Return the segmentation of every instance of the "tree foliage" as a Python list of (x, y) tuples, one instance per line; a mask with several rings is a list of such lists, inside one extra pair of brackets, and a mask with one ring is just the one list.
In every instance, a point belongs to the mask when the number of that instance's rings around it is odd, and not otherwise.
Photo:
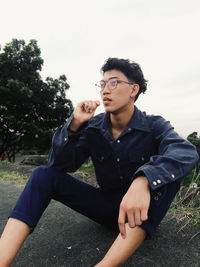
[(198, 153), (200, 156), (200, 135), (199, 137), (197, 132), (192, 132), (194, 133), (189, 134), (187, 138), (194, 146), (195, 144)]
[(43, 152), (49, 148), (53, 131), (66, 120), (72, 112), (73, 108), (71, 101), (67, 99), (65, 93), (69, 86), (65, 75), (61, 75), (57, 80), (50, 77), (43, 81), (40, 75), (43, 63), (43, 60), (40, 55), (41, 53), (36, 40), (32, 40), (27, 44), (22, 40), (14, 39), (5, 46), (0, 54), (0, 155), (6, 150), (10, 160), (14, 161), (15, 153), (23, 149), (31, 149), (36, 148)]
[(194, 146), (195, 144), (199, 157), (199, 162), (198, 162), (196, 167), (199, 172), (200, 166), (200, 135), (199, 137), (197, 132), (192, 132), (194, 133), (189, 134), (187, 138), (189, 142), (190, 141)]

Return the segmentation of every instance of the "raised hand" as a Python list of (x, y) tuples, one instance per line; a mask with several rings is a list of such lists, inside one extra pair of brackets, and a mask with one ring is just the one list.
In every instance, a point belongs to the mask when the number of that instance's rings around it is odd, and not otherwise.
[(99, 101), (95, 101), (92, 100), (88, 101), (83, 101), (77, 104), (77, 105), (74, 110), (73, 115), (73, 119), (71, 123), (70, 128), (73, 131), (77, 131), (80, 126), (85, 122), (91, 119), (94, 115), (95, 111), (100, 104), (100, 102)]

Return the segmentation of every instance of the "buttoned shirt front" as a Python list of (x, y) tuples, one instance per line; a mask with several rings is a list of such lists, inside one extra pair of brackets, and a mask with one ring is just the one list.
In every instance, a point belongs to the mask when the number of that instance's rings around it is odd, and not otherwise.
[(49, 156), (49, 165), (67, 172), (73, 172), (79, 168), (86, 159), (90, 156), (94, 165), (97, 180), (99, 185), (106, 190), (118, 190), (127, 189), (130, 185), (133, 179), (141, 174), (147, 177), (151, 190), (157, 189), (169, 183), (175, 182), (180, 182), (191, 170), (198, 159), (198, 155), (194, 146), (189, 142), (178, 135), (168, 121), (159, 116), (148, 115), (144, 112), (142, 112), (135, 106), (133, 115), (126, 127), (119, 137), (115, 141), (112, 137), (110, 119), (109, 113), (103, 113), (96, 116), (82, 126), (78, 132), (70, 136), (67, 131), (73, 117), (69, 118), (64, 126), (57, 130), (53, 138), (52, 147)]

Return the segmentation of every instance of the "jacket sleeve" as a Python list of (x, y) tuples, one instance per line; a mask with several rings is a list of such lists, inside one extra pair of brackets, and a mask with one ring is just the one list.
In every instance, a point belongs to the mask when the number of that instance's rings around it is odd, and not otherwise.
[(190, 173), (198, 159), (198, 155), (195, 147), (188, 141), (180, 137), (174, 130), (170, 123), (159, 116), (155, 116), (152, 120), (151, 125), (151, 129), (153, 133), (154, 137), (154, 141), (158, 146), (158, 154), (151, 156), (149, 161), (138, 169), (134, 177), (138, 176), (141, 172), (147, 177), (151, 189), (154, 190), (174, 181), (181, 180)]
[(85, 125), (81, 126), (81, 129), (77, 131), (78, 132), (69, 136), (68, 129), (73, 117), (71, 116), (66, 122), (63, 127), (60, 127), (55, 133), (52, 139), (52, 146), (49, 153), (48, 160), (48, 165), (67, 172), (73, 172), (77, 170), (85, 161), (89, 156), (89, 154), (85, 144), (86, 139), (84, 135)]

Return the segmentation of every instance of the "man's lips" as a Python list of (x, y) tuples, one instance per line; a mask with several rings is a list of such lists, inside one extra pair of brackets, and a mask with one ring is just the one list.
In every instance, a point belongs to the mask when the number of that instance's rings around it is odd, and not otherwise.
[(103, 100), (103, 102), (108, 102), (112, 101), (110, 98), (106, 97), (104, 97)]

